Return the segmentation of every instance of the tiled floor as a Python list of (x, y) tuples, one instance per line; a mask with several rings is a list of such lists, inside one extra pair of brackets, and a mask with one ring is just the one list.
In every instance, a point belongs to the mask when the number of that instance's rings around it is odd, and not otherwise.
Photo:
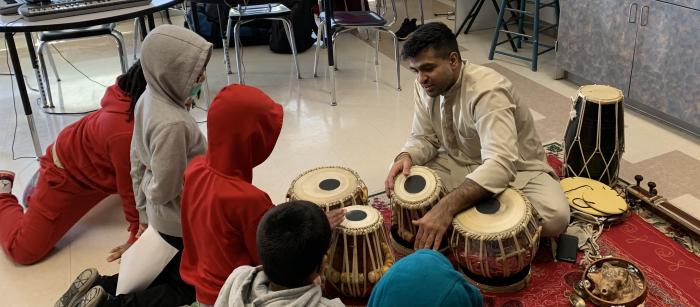
[[(283, 202), (290, 181), (306, 169), (324, 165), (343, 165), (356, 170), (364, 180), (372, 193), (382, 190), (384, 177), (390, 161), (400, 148), (408, 133), (412, 116), (412, 96), (413, 74), (405, 68), (401, 69), (403, 91), (396, 91), (396, 77), (393, 59), (380, 53), (380, 66), (373, 65), (374, 49), (354, 35), (346, 35), (337, 45), (340, 69), (336, 75), (338, 106), (329, 107), (329, 86), (325, 66), (325, 54), (322, 50), (319, 78), (312, 78), (313, 48), (299, 55), (303, 79), (297, 80), (294, 76), (291, 56), (271, 53), (266, 46), (244, 48), (244, 59), (247, 83), (259, 87), (284, 106), (285, 114), (283, 130), (272, 156), (254, 171), (254, 183), (267, 192), (275, 203)], [(92, 211), (73, 228), (47, 259), (30, 267), (13, 265), (0, 251), (0, 306), (47, 306), (52, 304), (64, 290), (74, 276), (84, 268), (94, 266), (104, 273), (118, 272), (118, 264), (106, 263), (104, 259), (110, 249), (126, 240), (127, 234), (120, 209), (113, 199), (109, 199)], [(698, 142), (644, 118), (628, 113), (628, 136), (626, 157), (631, 161), (638, 161), (676, 151), (700, 160), (700, 146)], [(15, 125), (12, 94), (6, 66), (0, 65), (0, 106), (0, 139), (5, 140), (0, 148), (0, 169), (12, 169), (18, 174), (14, 192), (20, 195), (24, 186), (38, 166), (34, 159), (13, 160), (10, 147)], [(110, 41), (100, 39), (60, 45), (59, 50), (77, 67), (100, 83), (110, 84), (118, 72), (116, 54)], [(525, 64), (509, 59), (498, 58), (497, 63), (564, 96), (573, 96), (577, 87), (568, 82), (553, 80), (555, 58), (551, 53), (541, 57), (539, 73), (531, 72)], [(63, 81), (64, 101), (87, 103), (99, 100), (104, 89), (80, 75), (58, 56), (57, 62)], [(485, 63), (491, 31), (479, 31), (459, 38), (464, 57), (475, 63)], [(50, 144), (61, 128), (76, 120), (78, 116), (46, 116), (35, 104), (34, 109), (43, 148)], [(33, 156), (33, 151), (25, 119), (17, 100), (17, 139), (14, 145), (15, 156)], [(208, 84), (212, 97), (227, 81), (223, 66), (221, 49), (215, 51), (208, 68)], [(36, 83), (25, 55), (23, 62), (29, 85)], [(663, 146), (648, 146), (646, 142), (651, 137), (663, 138)], [(119, 25), (130, 43), (131, 23)], [(678, 196), (683, 203), (698, 202), (695, 196)], [(199, 120), (207, 118), (204, 112), (196, 110), (191, 113)], [(6, 57), (4, 51), (0, 53), (0, 64)], [(37, 99), (37, 93), (30, 91), (30, 98)], [(202, 129), (206, 134), (206, 124), (202, 124)]]

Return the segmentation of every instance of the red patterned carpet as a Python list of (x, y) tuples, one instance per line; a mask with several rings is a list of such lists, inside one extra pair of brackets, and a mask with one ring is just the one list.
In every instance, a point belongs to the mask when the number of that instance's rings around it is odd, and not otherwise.
[[(599, 240), (602, 254), (625, 258), (637, 263), (647, 278), (649, 290), (645, 306), (700, 306), (700, 258), (690, 252), (643, 220), (637, 214), (632, 214), (628, 220), (605, 231)], [(540, 247), (533, 264), (530, 285), (519, 292), (508, 294), (496, 294), (484, 293), (484, 306), (570, 306), (566, 294), (572, 291), (572, 285), (581, 278), (582, 270), (577, 265), (565, 262), (553, 262), (549, 246)], [(391, 211), (388, 204), (388, 200), (383, 193), (370, 199), (370, 204), (383, 213), (385, 222), (390, 223)]]

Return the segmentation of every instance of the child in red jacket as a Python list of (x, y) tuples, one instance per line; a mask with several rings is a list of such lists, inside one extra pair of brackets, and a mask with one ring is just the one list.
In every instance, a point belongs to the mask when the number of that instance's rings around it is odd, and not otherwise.
[(243, 85), (230, 85), (221, 90), (210, 106), (207, 117), (208, 150), (206, 155), (194, 158), (189, 164), (185, 172), (184, 187), (181, 200), (181, 214), (184, 248), (180, 269), (183, 280), (195, 287), (197, 300), (201, 304), (213, 305), (216, 300), (219, 290), (232, 270), (241, 265), (259, 264), (256, 243), (256, 231), (258, 223), (265, 212), (274, 206), (266, 193), (252, 185), (253, 168), (266, 160), (272, 151), (282, 128), (283, 108), (258, 89)]
[(118, 193), (121, 198), (125, 215), (129, 225), (130, 236), (127, 243), (114, 249), (108, 260), (115, 260), (135, 240), (139, 227), (139, 217), (135, 205), (130, 173), (130, 147), (133, 128), (133, 112), (135, 104), (145, 89), (146, 84), (140, 63), (136, 62), (126, 74), (118, 77), (116, 84), (108, 87), (101, 102), (101, 109), (84, 117), (61, 131), (54, 143), (47, 148), (45, 155), (40, 158), (39, 175), (36, 186), (28, 199), (28, 210), (24, 212), (17, 199), (11, 192), (14, 173), (10, 171), (0, 171), (0, 238), (0, 242), (7, 256), (17, 263), (32, 264), (42, 259), (74, 224), (91, 209), (109, 195)]

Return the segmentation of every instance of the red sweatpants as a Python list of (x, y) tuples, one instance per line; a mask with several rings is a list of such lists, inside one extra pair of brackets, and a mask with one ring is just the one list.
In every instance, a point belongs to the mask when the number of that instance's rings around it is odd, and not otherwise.
[(0, 194), (0, 242), (6, 254), (17, 263), (26, 265), (34, 263), (42, 259), (75, 223), (109, 194), (91, 189), (77, 181), (64, 170), (54, 164), (51, 153), (52, 148), (48, 147), (45, 155), (40, 158), (40, 172), (35, 189), (29, 200), (28, 211), (24, 213), (15, 196), (10, 194)]

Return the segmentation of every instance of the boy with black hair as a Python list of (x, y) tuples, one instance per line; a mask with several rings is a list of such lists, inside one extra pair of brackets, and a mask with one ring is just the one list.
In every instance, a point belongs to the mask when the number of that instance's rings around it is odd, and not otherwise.
[(293, 201), (273, 207), (262, 218), (257, 230), (257, 243), (259, 255), (263, 265), (258, 267), (242, 266), (234, 270), (220, 291), (215, 307), (264, 306), (345, 306), (339, 299), (329, 300), (322, 297), (321, 287), (315, 282), (323, 269), (322, 260), (329, 247), (331, 238), (331, 226), (326, 215), (317, 205), (307, 201)]

